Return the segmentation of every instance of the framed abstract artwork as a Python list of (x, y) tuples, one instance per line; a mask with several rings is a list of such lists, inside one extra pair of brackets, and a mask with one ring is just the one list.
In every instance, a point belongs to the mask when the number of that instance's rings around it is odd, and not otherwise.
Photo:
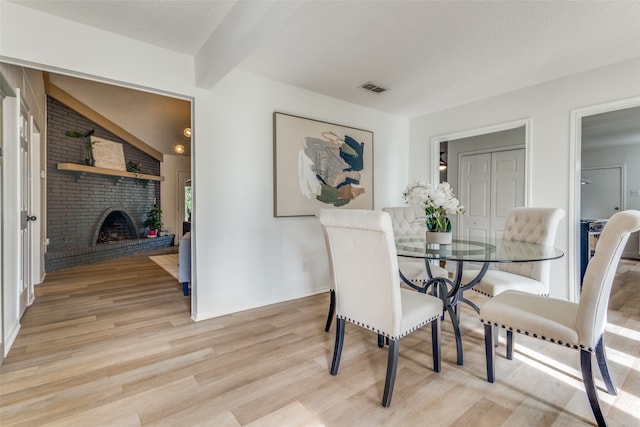
[(305, 216), (313, 216), (322, 208), (330, 207), (356, 209), (373, 209), (373, 132), (321, 121), (275, 112), (274, 117), (274, 217)]

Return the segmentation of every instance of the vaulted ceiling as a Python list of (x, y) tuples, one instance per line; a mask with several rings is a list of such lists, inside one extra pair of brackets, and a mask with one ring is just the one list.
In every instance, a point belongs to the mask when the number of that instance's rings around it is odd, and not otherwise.
[[(324, 1), (110, 1), (15, 1), (21, 5), (193, 56), (196, 70), (194, 81), (200, 87), (211, 87), (235, 67), (272, 79), (374, 109), (406, 117), (415, 117), (613, 63), (640, 56), (640, 2), (626, 1)], [(358, 87), (369, 81), (386, 88), (385, 92), (374, 94)]]

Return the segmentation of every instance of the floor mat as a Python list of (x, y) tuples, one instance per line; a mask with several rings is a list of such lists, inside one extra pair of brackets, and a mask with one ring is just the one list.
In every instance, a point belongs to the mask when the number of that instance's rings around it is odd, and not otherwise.
[(156, 263), (162, 268), (169, 273), (178, 280), (178, 254), (167, 254), (169, 255), (150, 256), (149, 258)]

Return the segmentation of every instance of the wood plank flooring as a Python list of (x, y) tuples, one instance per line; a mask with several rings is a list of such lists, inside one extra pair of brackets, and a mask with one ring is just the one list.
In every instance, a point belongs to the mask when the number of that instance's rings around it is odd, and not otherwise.
[[(183, 297), (180, 284), (144, 254), (49, 274), (44, 284), (36, 288), (37, 299), (24, 316), (18, 338), (0, 370), (0, 425), (5, 426), (366, 426), (582, 426), (595, 424), (580, 380), (578, 352), (517, 335), (515, 360), (506, 361), (502, 344), (496, 362), (497, 383), (489, 384), (485, 379), (482, 326), (474, 312), (464, 307), (462, 325), (466, 364), (457, 367), (452, 329), (448, 321), (443, 322), (443, 364), (441, 373), (432, 372), (429, 327), (412, 334), (401, 341), (399, 365), (392, 405), (387, 410), (380, 406), (386, 366), (386, 350), (377, 348), (374, 334), (348, 324), (340, 372), (334, 377), (329, 374), (335, 328), (326, 334), (323, 329), (328, 306), (328, 294), (319, 295), (195, 323), (190, 320), (189, 297)], [(597, 375), (602, 408), (611, 426), (640, 426), (640, 262), (622, 261), (612, 297), (606, 339), (612, 374), (620, 393), (609, 397)], [(480, 304), (482, 296), (472, 296)]]

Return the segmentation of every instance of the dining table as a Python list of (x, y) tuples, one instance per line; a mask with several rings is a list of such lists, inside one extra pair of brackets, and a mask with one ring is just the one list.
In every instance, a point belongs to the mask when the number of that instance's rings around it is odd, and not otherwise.
[[(395, 236), (397, 255), (401, 257), (423, 259), (429, 279), (419, 284), (413, 282), (400, 271), (400, 277), (406, 285), (422, 293), (429, 293), (442, 299), (444, 307), (443, 315), (447, 312), (451, 320), (456, 341), (457, 353), (457, 365), (463, 365), (463, 352), (459, 318), (460, 314), (460, 303), (464, 302), (479, 313), (479, 306), (464, 297), (464, 292), (472, 288), (481, 281), (488, 269), (495, 263), (510, 263), (543, 261), (561, 258), (564, 254), (562, 250), (554, 247), (530, 242), (509, 240), (500, 238), (481, 237), (454, 237), (451, 244), (428, 243), (425, 234), (420, 234), (400, 234)], [(437, 277), (432, 274), (431, 266), (434, 261), (454, 262), (456, 266), (453, 278), (445, 277)], [(462, 283), (463, 268), (476, 264), (477, 274), (469, 283)]]

